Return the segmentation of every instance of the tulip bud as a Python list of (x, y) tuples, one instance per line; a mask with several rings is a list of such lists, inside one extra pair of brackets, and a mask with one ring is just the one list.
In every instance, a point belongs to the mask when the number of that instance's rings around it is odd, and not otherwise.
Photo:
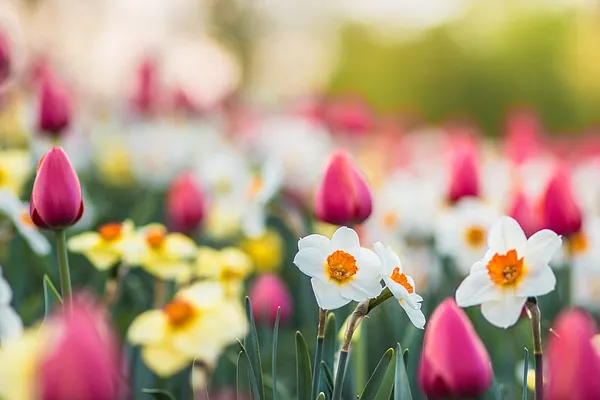
[(425, 333), (424, 342), (418, 372), (418, 379), (420, 387), (429, 399), (473, 398), (481, 396), (491, 384), (493, 376), (492, 366), (488, 353), (464, 311), (457, 306), (454, 300), (449, 298), (442, 302), (434, 311), (429, 320)]
[(370, 216), (372, 209), (372, 195), (363, 175), (355, 165), (350, 155), (344, 150), (338, 150), (331, 157), (317, 192), (315, 204), (315, 210), (316, 216), (320, 221), (337, 225), (352, 225), (361, 223)]
[(198, 228), (204, 218), (206, 205), (204, 195), (193, 176), (188, 174), (184, 174), (175, 179), (168, 192), (167, 199), (167, 219), (170, 230), (186, 234), (190, 234)]
[(72, 226), (81, 218), (84, 209), (81, 189), (78, 177), (64, 151), (59, 147), (55, 147), (46, 153), (39, 162), (30, 200), (30, 217), (33, 223), (40, 228), (57, 230)]
[(523, 191), (519, 191), (514, 197), (509, 207), (508, 215), (515, 219), (523, 229), (528, 238), (530, 236), (539, 230), (539, 222), (533, 206)]
[(567, 171), (563, 168), (558, 168), (550, 180), (543, 195), (541, 200), (542, 222), (542, 228), (546, 228), (551, 230), (560, 235), (568, 236), (573, 234), (579, 232), (582, 226), (582, 217), (580, 209), (575, 200)]
[(475, 146), (469, 143), (458, 146), (453, 152), (450, 168), (450, 185), (448, 195), (448, 200), (452, 203), (456, 203), (462, 198), (471, 196), (476, 197), (480, 195), (479, 172), (477, 154)]
[(566, 310), (558, 316), (553, 329), (556, 335), (549, 335), (550, 339), (547, 353), (548, 369), (548, 383), (545, 389), (545, 399), (550, 400), (595, 399), (600, 398), (600, 360), (593, 343), (593, 339), (596, 329), (594, 321), (584, 310)]
[(285, 284), (277, 275), (271, 274), (264, 274), (256, 278), (249, 292), (249, 296), (252, 306), (255, 320), (265, 323), (274, 324), (279, 306), (281, 308), (280, 315), (280, 321), (283, 323), (289, 319), (292, 313), (292, 301)]
[(66, 314), (60, 313), (52, 317), (49, 321), (49, 328), (51, 334), (47, 352), (44, 356), (40, 366), (39, 375), (39, 388), (42, 400), (78, 400), (83, 399), (106, 400), (118, 400), (124, 396), (122, 384), (124, 380), (119, 374), (121, 359), (116, 339), (102, 311), (94, 306), (88, 299), (76, 299), (72, 304), (72, 309)]
[(12, 68), (12, 57), (10, 43), (7, 36), (6, 32), (0, 32), (0, 84), (3, 84), (8, 78), (11, 72)]
[(39, 133), (45, 133), (53, 137), (57, 137), (63, 134), (70, 125), (72, 113), (70, 99), (66, 89), (54, 74), (48, 68), (41, 75), (41, 85), (39, 95), (39, 104), (37, 125)]

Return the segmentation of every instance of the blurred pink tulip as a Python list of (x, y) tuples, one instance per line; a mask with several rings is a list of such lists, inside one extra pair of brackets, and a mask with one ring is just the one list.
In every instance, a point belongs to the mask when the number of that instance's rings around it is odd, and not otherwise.
[(317, 191), (315, 206), (316, 217), (323, 222), (339, 225), (352, 225), (361, 223), (370, 216), (372, 209), (372, 195), (364, 177), (355, 164), (348, 152), (344, 150), (337, 150), (331, 157), (322, 180)]
[(204, 194), (193, 176), (189, 174), (183, 174), (174, 180), (168, 191), (167, 198), (167, 220), (170, 230), (187, 234), (194, 232), (200, 225), (205, 215), (205, 209), (206, 207)]
[(360, 97), (346, 97), (333, 99), (326, 103), (323, 113), (323, 117), (325, 122), (333, 132), (357, 134), (363, 134), (370, 130), (374, 124), (374, 116), (366, 103)]
[(455, 203), (461, 199), (470, 196), (476, 197), (480, 195), (479, 170), (477, 151), (475, 145), (466, 141), (460, 144), (453, 150), (450, 168), (450, 184), (448, 194), (448, 199), (451, 203)]
[(78, 177), (63, 149), (59, 147), (55, 147), (46, 153), (41, 159), (38, 165), (37, 174), (33, 186), (30, 202), (30, 217), (34, 224), (40, 228), (51, 229), (62, 229), (73, 225), (81, 218), (84, 208), (81, 188)]
[(505, 149), (506, 153), (510, 160), (517, 164), (521, 164), (533, 156), (539, 151), (542, 133), (542, 128), (539, 120), (536, 115), (531, 112), (522, 110), (512, 112), (508, 115), (506, 127)]
[(553, 328), (555, 335), (551, 335), (547, 352), (548, 380), (544, 393), (547, 400), (591, 400), (600, 398), (600, 358), (592, 342), (592, 338), (596, 332), (596, 327), (592, 318), (583, 310), (572, 309), (563, 312), (558, 316)]
[(90, 299), (76, 298), (72, 304), (72, 309), (68, 313), (59, 312), (48, 321), (52, 335), (48, 344), (49, 349), (41, 364), (39, 373), (41, 400), (116, 400), (124, 398), (123, 378), (120, 374), (121, 358), (117, 341), (103, 311), (92, 303)]
[(527, 197), (523, 191), (518, 191), (512, 200), (512, 202), (509, 206), (508, 211), (508, 215), (515, 219), (523, 229), (528, 238), (530, 236), (539, 230), (539, 223), (538, 216), (535, 211), (534, 205), (532, 203)]
[(578, 232), (582, 226), (582, 218), (581, 211), (575, 200), (574, 194), (572, 190), (570, 180), (566, 167), (558, 167), (551, 178), (541, 199), (541, 228), (546, 228), (551, 230), (560, 235), (568, 236)]
[(257, 278), (253, 283), (249, 293), (255, 319), (261, 322), (273, 325), (275, 321), (278, 307), (281, 307), (280, 316), (281, 323), (285, 323), (291, 316), (292, 312), (292, 301), (285, 283), (277, 275), (271, 274), (263, 274)]
[(48, 66), (43, 68), (40, 78), (39, 100), (37, 126), (39, 133), (48, 135), (54, 137), (58, 137), (64, 134), (70, 125), (72, 117), (71, 100), (67, 90), (63, 83), (62, 84)]
[(11, 73), (12, 69), (12, 60), (11, 47), (9, 39), (6, 32), (0, 30), (0, 84), (2, 84), (7, 80)]
[(448, 298), (437, 307), (430, 318), (426, 328), (422, 353), (418, 371), (418, 379), (420, 387), (429, 399), (471, 398), (481, 396), (491, 384), (493, 376), (492, 366), (488, 353), (464, 311), (458, 307), (453, 299)]
[(159, 105), (159, 87), (158, 66), (156, 61), (154, 58), (148, 57), (142, 61), (138, 67), (136, 74), (131, 101), (132, 109), (137, 113), (144, 116), (152, 115), (156, 112)]

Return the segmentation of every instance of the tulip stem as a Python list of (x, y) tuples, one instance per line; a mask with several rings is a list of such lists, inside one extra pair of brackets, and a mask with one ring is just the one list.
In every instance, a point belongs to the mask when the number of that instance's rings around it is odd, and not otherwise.
[(323, 352), (323, 348), (325, 325), (327, 313), (327, 310), (319, 309), (319, 317), (317, 338), (316, 347), (315, 358), (313, 368), (312, 384), (311, 399), (316, 399), (319, 392), (320, 380), (321, 367), (321, 363)]
[(57, 243), (57, 250), (59, 269), (59, 273), (61, 289), (61, 293), (63, 300), (63, 305), (70, 304), (72, 296), (71, 284), (66, 242), (65, 229), (55, 230)]
[(543, 352), (542, 352), (541, 329), (541, 315), (536, 297), (529, 297), (527, 300), (526, 305), (532, 328), (534, 358), (535, 364), (535, 400), (543, 400), (543, 363), (542, 358)]
[(332, 396), (332, 400), (341, 400), (341, 398), (346, 369), (349, 352), (348, 349), (341, 348), (338, 366), (336, 373), (333, 392)]

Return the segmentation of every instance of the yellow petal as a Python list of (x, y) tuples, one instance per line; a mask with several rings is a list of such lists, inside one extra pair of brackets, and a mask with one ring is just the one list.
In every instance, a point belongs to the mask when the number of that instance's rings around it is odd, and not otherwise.
[(220, 263), (219, 251), (206, 246), (202, 246), (198, 248), (196, 256), (196, 260), (195, 267), (197, 275), (203, 277), (215, 277), (219, 275), (220, 267), (219, 265)]
[(165, 239), (164, 247), (167, 254), (172, 257), (177, 258), (192, 258), (196, 255), (197, 247), (195, 242), (190, 238), (182, 234), (177, 233), (173, 233), (168, 235)]
[(199, 282), (192, 285), (179, 291), (176, 296), (187, 299), (197, 307), (203, 309), (207, 309), (219, 305), (223, 298), (225, 293), (223, 286), (217, 282), (202, 281), (204, 282)]
[(164, 343), (145, 346), (142, 350), (142, 358), (147, 366), (156, 374), (162, 377), (167, 377), (172, 375), (181, 370), (193, 360), (193, 357), (190, 357), (178, 351), (171, 346), (165, 343)]
[(138, 344), (154, 344), (159, 343), (164, 340), (168, 329), (168, 323), (167, 318), (163, 312), (159, 310), (150, 310), (141, 314), (133, 321), (128, 330), (127, 336), (130, 342), (135, 345)]
[(86, 232), (69, 238), (68, 243), (68, 248), (71, 252), (78, 253), (82, 253), (90, 250), (98, 246), (102, 241), (102, 240), (99, 234), (95, 232)]
[(160, 279), (165, 280), (185, 281), (190, 275), (190, 265), (185, 262), (172, 262), (169, 260), (158, 258), (153, 259), (151, 258), (142, 262), (141, 266), (151, 274)]
[(239, 249), (234, 247), (228, 247), (221, 250), (222, 263), (230, 269), (241, 275), (239, 277), (243, 277), (249, 273), (252, 269), (252, 261), (250, 257), (246, 253)]
[(113, 266), (115, 266), (121, 257), (119, 253), (114, 251), (110, 249), (94, 251), (96, 250), (89, 251), (84, 253), (85, 255), (96, 268), (100, 270), (106, 270)]

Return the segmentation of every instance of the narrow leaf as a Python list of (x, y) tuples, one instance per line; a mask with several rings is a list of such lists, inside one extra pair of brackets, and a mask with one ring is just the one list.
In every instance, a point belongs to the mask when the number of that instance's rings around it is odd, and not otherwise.
[(311, 400), (311, 394), (312, 376), (311, 371), (310, 358), (305, 340), (300, 332), (296, 332), (296, 369), (298, 400)]
[(363, 400), (372, 400), (374, 399), (388, 368), (394, 354), (394, 350), (391, 348), (384, 353), (377, 366), (369, 379), (363, 391), (359, 397), (359, 399)]
[(403, 352), (402, 355), (404, 364), (406, 369), (408, 369), (408, 363), (409, 351), (407, 347)]
[(527, 400), (528, 396), (528, 387), (527, 383), (528, 379), (529, 363), (529, 352), (527, 348), (524, 348), (525, 355), (524, 359), (523, 376), (522, 398), (522, 400)]
[(57, 299), (62, 305), (62, 298), (54, 285), (48, 275), (45, 274), (43, 280), (43, 288), (45, 305), (44, 310), (44, 318), (48, 317), (52, 309), (53, 299)]
[(320, 393), (319, 394), (316, 399), (319, 400), (326, 400), (326, 397), (324, 393), (322, 392)]
[[(259, 388), (256, 379), (256, 375), (253, 369), (250, 359), (248, 355), (248, 351), (240, 341), (237, 342), (241, 347), (242, 351), (241, 352), (248, 363), (249, 377), (250, 389), (251, 389), (254, 400), (262, 400), (265, 398), (261, 398)], [(239, 365), (238, 366), (238, 391), (239, 389), (239, 378), (240, 374)], [(239, 355), (238, 360), (239, 362)]]
[(245, 361), (243, 361), (247, 359), (243, 356), (243, 350), (238, 353), (236, 364), (236, 386), (237, 394), (236, 398), (241, 400), (241, 371), (243, 370), (242, 365)]
[[(403, 360), (403, 357), (396, 357), (396, 364), (394, 380), (394, 400), (412, 400), (412, 396), (409, 381), (407, 375), (406, 367)], [(398, 355), (403, 354), (400, 345), (398, 342), (396, 351)]]
[(321, 363), (321, 367), (322, 374), (325, 379), (324, 380), (326, 384), (326, 386), (328, 390), (328, 398), (330, 398), (333, 392), (333, 388), (334, 384), (333, 376), (331, 370), (327, 364), (323, 361)]
[(334, 313), (329, 313), (326, 322), (324, 335), (323, 350), (323, 360), (328, 366), (330, 371), (332, 371), (334, 366), (334, 359), (337, 345), (336, 341), (337, 337), (337, 331), (335, 317)]
[(257, 332), (249, 297), (246, 297), (245, 302), (245, 308), (246, 314), (249, 324), (249, 335), (244, 339), (245, 351), (246, 355), (248, 358), (258, 389), (260, 396), (255, 398), (255, 400), (265, 400), (264, 391), (263, 378), (259, 344)]
[(392, 352), (392, 356), (390, 362), (384, 375), (378, 390), (374, 399), (377, 400), (390, 400), (394, 386), (394, 381), (396, 365), (396, 359), (400, 357), (398, 357), (395, 352)]
[(147, 394), (151, 396), (156, 400), (176, 400), (174, 396), (169, 392), (165, 390), (159, 389), (141, 389), (141, 392)]
[(278, 337), (279, 325), (280, 317), (280, 313), (281, 309), (278, 307), (273, 333), (272, 361), (272, 376), (273, 396), (273, 400), (277, 400), (277, 359)]

